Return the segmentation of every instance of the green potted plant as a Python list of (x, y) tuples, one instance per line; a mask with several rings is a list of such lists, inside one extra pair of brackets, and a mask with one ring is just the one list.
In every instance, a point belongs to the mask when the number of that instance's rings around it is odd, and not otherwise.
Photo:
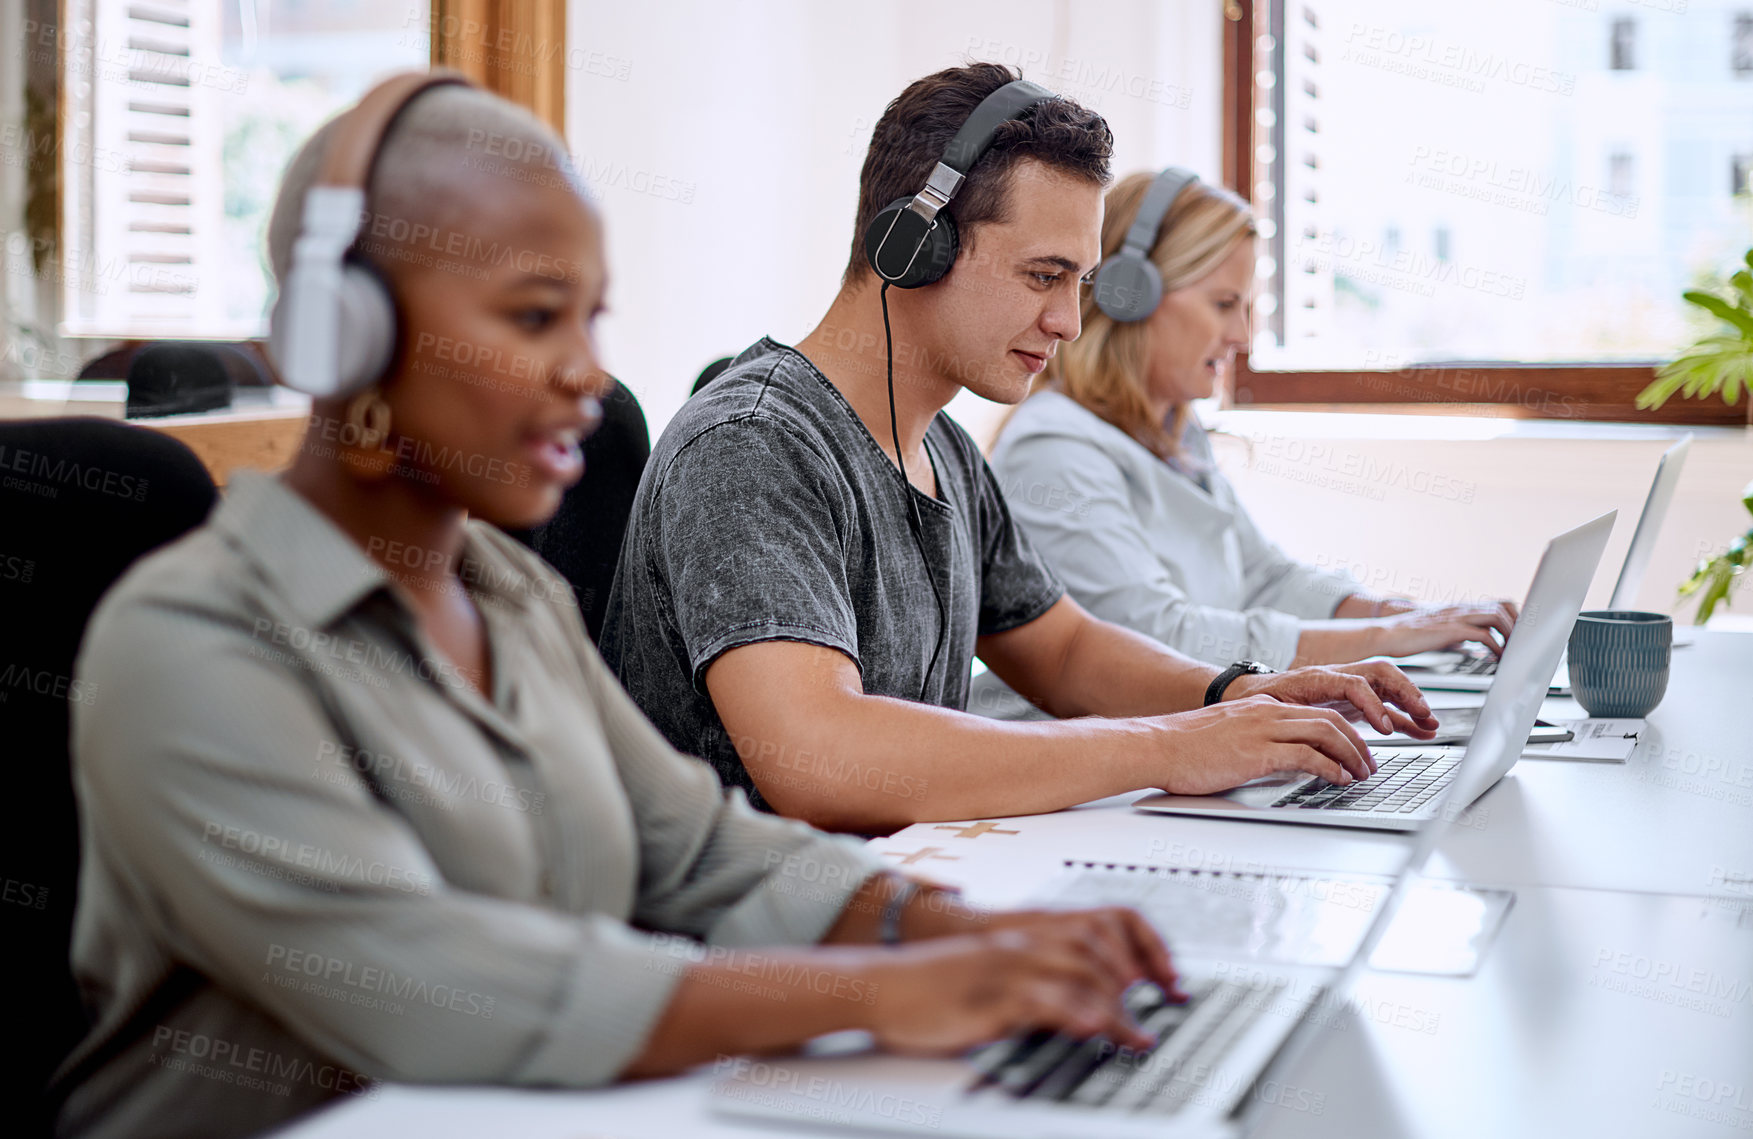
[[(1745, 578), (1753, 554), (1753, 526), (1748, 531), (1731, 542), (1726, 550), (1709, 560), (1701, 562), (1691, 578), (1679, 587), (1679, 595), (1683, 598), (1698, 594), (1700, 599), (1695, 624), (1707, 623), (1718, 602), (1728, 605), (1730, 591)], [(1743, 489), (1742, 503), (1753, 513), (1753, 482)]]
[[(1659, 370), (1655, 380), (1638, 395), (1636, 405), (1645, 410), (1658, 407), (1677, 392), (1688, 398), (1707, 398), (1720, 390), (1725, 404), (1735, 403), (1744, 387), (1753, 400), (1753, 248), (1744, 257), (1745, 266), (1730, 276), (1731, 299), (1696, 290), (1685, 291), (1682, 299), (1701, 308), (1728, 327), (1699, 340), (1676, 359)], [(1718, 604), (1728, 605), (1731, 592), (1745, 578), (1753, 555), (1753, 526), (1715, 557), (1701, 562), (1690, 579), (1678, 588), (1680, 598), (1699, 597), (1695, 623), (1706, 624)], [(1753, 515), (1753, 482), (1742, 491), (1742, 503)]]

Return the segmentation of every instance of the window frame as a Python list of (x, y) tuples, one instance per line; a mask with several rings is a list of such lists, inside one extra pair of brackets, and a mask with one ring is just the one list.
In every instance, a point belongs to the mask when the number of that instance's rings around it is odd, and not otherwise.
[[(1727, 406), (1720, 398), (1688, 399), (1676, 395), (1656, 410), (1638, 410), (1635, 396), (1653, 381), (1660, 363), (1519, 363), (1496, 361), (1462, 361), (1415, 365), (1388, 372), (1367, 369), (1255, 371), (1245, 350), (1237, 353), (1222, 400), (1225, 407), (1315, 411), (1413, 413), (1700, 426), (1753, 426), (1753, 396)], [(1286, 10), (1295, 0), (1224, 0), (1221, 174), (1226, 184), (1252, 203), (1255, 181), (1256, 35), (1269, 31), (1281, 47)], [(1285, 264), (1282, 229), (1264, 242), (1277, 264)]]
[(1629, 14), (1612, 18), (1608, 26), (1609, 35), (1608, 50), (1608, 70), (1632, 72), (1637, 70), (1639, 20)]
[(568, 55), (566, 43), (566, 4), (534, 0), (430, 0), (430, 66), (457, 69), (475, 83), (533, 111), (564, 137), (565, 79)]

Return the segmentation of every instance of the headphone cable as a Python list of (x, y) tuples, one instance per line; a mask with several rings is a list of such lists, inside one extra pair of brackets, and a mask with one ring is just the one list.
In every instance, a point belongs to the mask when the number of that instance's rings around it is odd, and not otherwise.
[(893, 341), (886, 295), (891, 283), (885, 280), (881, 288), (880, 297), (884, 324), (887, 371), (887, 388), (892, 434), (897, 462), (903, 482), (903, 492), (907, 498), (909, 528), (926, 570), (926, 575), (934, 596), (939, 617), (939, 624), (929, 664), (922, 680), (919, 701), (926, 702), (926, 690), (940, 654), (947, 629), (947, 612), (922, 536), (922, 525), (912, 487), (907, 476), (898, 433), (893, 374)]

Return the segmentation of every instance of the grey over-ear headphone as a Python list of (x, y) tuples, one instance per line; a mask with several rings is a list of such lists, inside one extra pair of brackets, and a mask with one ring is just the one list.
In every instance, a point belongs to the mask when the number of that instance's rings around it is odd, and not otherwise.
[(1148, 189), (1121, 248), (1103, 262), (1095, 277), (1094, 299), (1101, 311), (1116, 322), (1127, 323), (1143, 320), (1154, 312), (1161, 301), (1163, 290), (1160, 272), (1149, 257), (1169, 209), (1189, 184), (1198, 181), (1197, 175), (1181, 167), (1168, 167), (1159, 174)]

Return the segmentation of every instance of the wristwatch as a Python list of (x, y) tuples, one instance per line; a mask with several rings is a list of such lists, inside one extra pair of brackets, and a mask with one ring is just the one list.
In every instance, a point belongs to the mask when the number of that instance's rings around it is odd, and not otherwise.
[(1220, 701), (1224, 692), (1233, 681), (1245, 674), (1273, 674), (1275, 669), (1255, 661), (1243, 660), (1232, 664), (1212, 680), (1205, 693), (1204, 706), (1210, 706)]

